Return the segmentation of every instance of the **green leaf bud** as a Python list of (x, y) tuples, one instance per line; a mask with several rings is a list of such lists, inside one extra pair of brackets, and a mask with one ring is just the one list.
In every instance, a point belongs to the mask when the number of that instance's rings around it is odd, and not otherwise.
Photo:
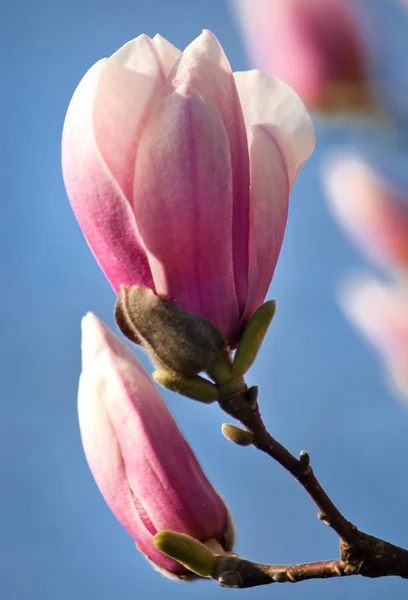
[(265, 303), (253, 314), (245, 328), (236, 352), (232, 366), (232, 372), (235, 377), (243, 376), (248, 370), (254, 362), (259, 350), (276, 310), (276, 302), (273, 300)]
[(167, 371), (161, 370), (157, 370), (153, 372), (152, 377), (159, 385), (189, 398), (208, 404), (215, 402), (219, 398), (220, 393), (216, 386), (204, 378), (197, 375), (188, 377)]
[(216, 556), (208, 547), (188, 535), (171, 531), (164, 530), (157, 533), (154, 537), (154, 542), (156, 546), (160, 551), (174, 559), (191, 571), (202, 577), (211, 577), (215, 566)]

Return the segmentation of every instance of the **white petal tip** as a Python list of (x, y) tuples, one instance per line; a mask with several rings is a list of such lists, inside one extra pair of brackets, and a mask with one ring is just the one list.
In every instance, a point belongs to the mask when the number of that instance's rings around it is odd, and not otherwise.
[(130, 353), (126, 347), (108, 327), (93, 313), (89, 312), (82, 318), (82, 341), (81, 345), (82, 355), (82, 369), (92, 366), (106, 352), (112, 352), (117, 355), (122, 356), (126, 356)]
[(82, 319), (81, 324), (81, 329), (83, 338), (88, 337), (92, 335), (99, 334), (103, 333), (105, 326), (99, 318), (92, 312), (88, 312)]

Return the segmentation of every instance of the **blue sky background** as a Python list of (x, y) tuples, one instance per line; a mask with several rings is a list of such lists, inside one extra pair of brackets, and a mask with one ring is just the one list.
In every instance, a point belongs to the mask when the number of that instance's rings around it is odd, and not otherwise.
[[(158, 31), (182, 49), (204, 28), (210, 28), (220, 39), (235, 71), (248, 67), (241, 42), (226, 2), (179, 0), (70, 0), (5, 1), (0, 10), (0, 38), (2, 62), (2, 137), (0, 166), (3, 214), (0, 239), (1, 289), (0, 467), (1, 471), (0, 520), (0, 597), (6, 600), (132, 600), (136, 598), (263, 598), (311, 600), (320, 597), (338, 600), (359, 598), (403, 600), (407, 595), (407, 584), (397, 579), (372, 580), (353, 578), (260, 588), (245, 591), (225, 590), (213, 583), (177, 584), (155, 574), (103, 502), (84, 460), (77, 423), (76, 397), (80, 363), (80, 318), (90, 309), (112, 327), (113, 292), (89, 252), (66, 198), (60, 170), (60, 135), (67, 105), (80, 78), (92, 64), (141, 32), (153, 35)], [(320, 169), (327, 153), (351, 141), (366, 151), (381, 166), (408, 182), (405, 153), (381, 144), (382, 134), (337, 126), (319, 126), (317, 150), (301, 174), (293, 192), (286, 239), (269, 298), (276, 297), (279, 310), (259, 358), (247, 379), (260, 385), (260, 400), (264, 418), (272, 433), (295, 453), (307, 448), (319, 478), (345, 515), (362, 529), (408, 547), (408, 410), (396, 402), (385, 384), (376, 359), (343, 318), (335, 303), (335, 290), (341, 277), (352, 269), (366, 268), (360, 257), (347, 243), (328, 214), (321, 190)], [(214, 484), (229, 503), (237, 528), (237, 552), (250, 559), (275, 563), (312, 561), (337, 557), (338, 540), (316, 517), (317, 510), (303, 491), (278, 465), (254, 450), (235, 447), (223, 438), (219, 428), (225, 419), (216, 406), (206, 407), (168, 393), (164, 396)], [(375, 67), (384, 79), (403, 75), (407, 64), (408, 16), (388, 0), (366, 0), (376, 25), (371, 43), (375, 51)], [(407, 101), (397, 84), (389, 88), (393, 107), (401, 110)]]

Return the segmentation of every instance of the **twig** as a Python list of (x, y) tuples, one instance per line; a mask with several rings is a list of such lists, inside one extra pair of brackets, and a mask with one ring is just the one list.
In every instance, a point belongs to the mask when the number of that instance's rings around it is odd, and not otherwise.
[(221, 555), (217, 557), (216, 564), (213, 574), (213, 579), (225, 587), (245, 588), (274, 583), (297, 582), (313, 579), (329, 578), (343, 576), (348, 576), (357, 574), (357, 568), (341, 560), (332, 560), (310, 563), (294, 565), (271, 565), (255, 563), (248, 561), (236, 556)]
[[(408, 579), (408, 551), (361, 531), (343, 516), (318, 481), (311, 468), (309, 455), (303, 451), (298, 459), (268, 433), (263, 422), (256, 398), (257, 388), (244, 389), (228, 394), (228, 390), (221, 387), (220, 407), (228, 414), (241, 422), (252, 437), (253, 445), (273, 458), (297, 480), (307, 492), (319, 509), (319, 518), (333, 529), (340, 538), (340, 560), (286, 566), (261, 565), (244, 560), (238, 557), (228, 557), (233, 567), (225, 571), (233, 571), (234, 576), (230, 574), (231, 582), (235, 576), (240, 585), (230, 585), (230, 587), (249, 587), (278, 581), (301, 581), (306, 579), (359, 574), (368, 577), (379, 577), (393, 575)], [(227, 557), (219, 557), (224, 571)], [(225, 580), (216, 579), (224, 585), (228, 585)]]
[(349, 542), (354, 541), (356, 527), (345, 518), (333, 503), (316, 478), (310, 465), (310, 460), (307, 452), (302, 452), (299, 460), (268, 433), (262, 420), (257, 401), (249, 403), (244, 395), (220, 399), (220, 405), (223, 410), (240, 421), (253, 436), (253, 445), (273, 458), (301, 484), (311, 497), (320, 510), (319, 518), (327, 524), (342, 538)]

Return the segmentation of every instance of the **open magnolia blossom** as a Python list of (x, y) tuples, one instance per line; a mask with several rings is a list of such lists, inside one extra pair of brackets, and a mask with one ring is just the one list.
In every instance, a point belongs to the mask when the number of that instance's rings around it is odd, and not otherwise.
[(153, 540), (156, 533), (164, 529), (186, 534), (200, 541), (227, 551), (232, 549), (234, 535), (232, 522), (224, 503), (207, 479), (191, 449), (148, 375), (133, 353), (99, 320), (92, 314), (88, 314), (82, 322), (82, 352), (83, 368), (80, 380), (78, 400), (80, 427), (86, 457), (97, 484), (109, 507), (136, 542), (138, 549), (144, 553), (157, 568), (180, 577), (186, 576), (186, 569), (157, 549)]
[(365, 278), (356, 279), (343, 286), (341, 297), (341, 303), (346, 314), (373, 346), (384, 362), (392, 378), (394, 384), (403, 395), (408, 396), (408, 288), (401, 284), (385, 284), (374, 278), (365, 277)]
[(273, 275), (282, 243), (287, 217), (289, 192), (300, 169), (313, 150), (315, 141), (311, 120), (301, 100), (286, 84), (259, 71), (233, 73), (221, 46), (211, 32), (205, 31), (182, 52), (158, 35), (151, 39), (144, 34), (126, 44), (108, 59), (102, 59), (89, 70), (80, 83), (71, 101), (64, 126), (62, 152), (64, 182), (76, 216), (97, 261), (117, 293), (122, 285), (147, 287), (184, 310), (205, 318), (215, 325), (231, 345), (236, 343), (245, 324), (264, 299)]
[(250, 55), (255, 64), (268, 73), (274, 74), (292, 86), (310, 108), (328, 110), (334, 109), (345, 110), (367, 105), (367, 95), (365, 82), (367, 69), (361, 41), (361, 33), (357, 24), (357, 16), (351, 2), (347, 0), (230, 0), (237, 12)]
[(344, 155), (336, 158), (327, 165), (325, 176), (327, 195), (335, 215), (346, 231), (368, 257), (381, 266), (390, 267), (400, 271), (408, 268), (408, 199), (404, 199), (401, 194), (375, 172), (371, 166), (356, 156), (350, 155)]

